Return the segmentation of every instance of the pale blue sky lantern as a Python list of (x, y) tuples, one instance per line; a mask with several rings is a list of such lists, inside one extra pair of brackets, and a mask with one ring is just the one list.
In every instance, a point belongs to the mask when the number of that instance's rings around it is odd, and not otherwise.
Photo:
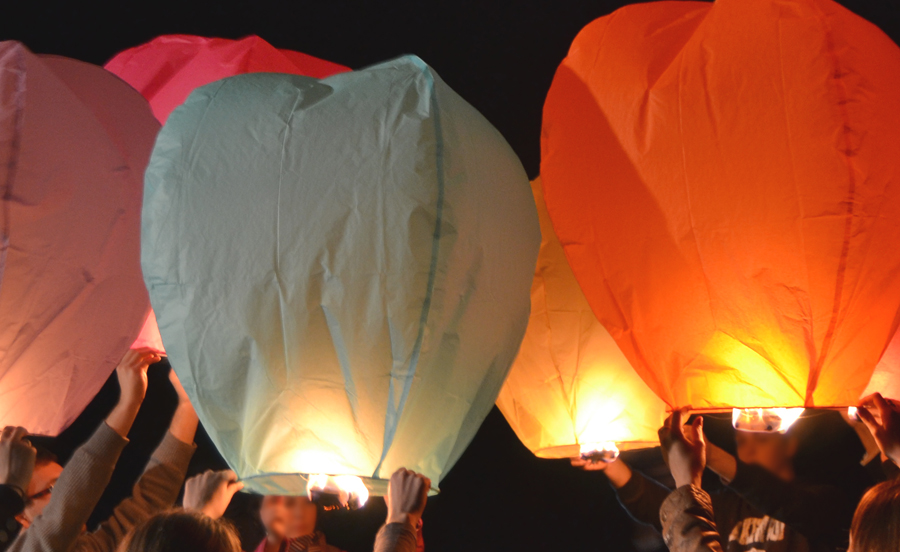
[(410, 56), (322, 80), (279, 74), (251, 74), (229, 78), (200, 88), (172, 114), (158, 139), (147, 173), (143, 211), (142, 266), (168, 355), (216, 446), (251, 491), (273, 494), (304, 494), (309, 474), (360, 476), (371, 491), (381, 495), (392, 472), (402, 466), (430, 476), (435, 487), (463, 452), (491, 408), (519, 346), (528, 320), (531, 282), (540, 241), (538, 221), (526, 174), (513, 151), (496, 129), (417, 57)]

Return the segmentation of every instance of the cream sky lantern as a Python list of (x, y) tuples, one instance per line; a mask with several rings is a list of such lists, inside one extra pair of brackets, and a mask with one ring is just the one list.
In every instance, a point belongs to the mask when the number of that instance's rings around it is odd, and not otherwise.
[(542, 240), (531, 290), (532, 309), (523, 344), (496, 403), (522, 442), (539, 457), (554, 458), (572, 457), (591, 452), (625, 450), (658, 445), (657, 431), (665, 418), (665, 405), (638, 376), (609, 333), (596, 319), (573, 274), (547, 214), (542, 192), (541, 182), (539, 178), (531, 184), (540, 220)]
[(142, 245), (144, 275), (169, 357), (220, 452), (253, 492), (303, 495), (309, 475), (359, 476), (374, 494), (384, 493), (389, 475), (401, 466), (426, 474), (436, 485), (461, 455), (495, 401), (528, 322), (528, 291), (541, 238), (534, 206), (522, 165), (500, 134), (417, 57), (405, 57), (373, 67), (320, 80), (292, 75), (257, 74), (232, 77), (198, 89), (169, 118), (157, 142), (146, 177)]

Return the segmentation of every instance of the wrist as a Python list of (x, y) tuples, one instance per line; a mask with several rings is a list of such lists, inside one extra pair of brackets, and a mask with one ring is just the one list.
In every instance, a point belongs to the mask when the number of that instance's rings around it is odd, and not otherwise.
[(397, 523), (409, 525), (415, 530), (421, 517), (422, 516), (410, 513), (400, 513), (390, 514), (390, 512), (386, 523), (389, 524), (393, 523)]

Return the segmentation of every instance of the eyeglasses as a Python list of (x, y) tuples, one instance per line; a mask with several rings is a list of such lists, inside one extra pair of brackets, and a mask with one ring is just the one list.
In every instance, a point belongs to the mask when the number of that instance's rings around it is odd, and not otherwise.
[(50, 486), (43, 490), (38, 492), (33, 495), (27, 497), (26, 502), (32, 502), (38, 500), (50, 495), (55, 484), (51, 484)]

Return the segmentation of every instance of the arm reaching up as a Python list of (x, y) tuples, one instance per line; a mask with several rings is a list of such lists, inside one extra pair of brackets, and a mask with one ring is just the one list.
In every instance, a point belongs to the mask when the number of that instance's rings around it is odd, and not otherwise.
[[(870, 431), (882, 453), (895, 464), (900, 465), (900, 414), (884, 399), (880, 393), (876, 393), (862, 400), (857, 412), (859, 417)], [(870, 405), (874, 407), (877, 417), (867, 409)]]
[(233, 496), (245, 486), (239, 481), (235, 472), (230, 470), (216, 471), (208, 470), (191, 478), (186, 482), (183, 503), (184, 509), (202, 512), (214, 520), (222, 517)]
[(385, 525), (379, 530), (375, 544), (374, 552), (415, 552), (417, 547), (417, 528), (427, 502), (427, 494), (431, 487), (431, 482), (428, 478), (400, 467), (392, 476), (389, 485), (386, 499), (388, 514)]

